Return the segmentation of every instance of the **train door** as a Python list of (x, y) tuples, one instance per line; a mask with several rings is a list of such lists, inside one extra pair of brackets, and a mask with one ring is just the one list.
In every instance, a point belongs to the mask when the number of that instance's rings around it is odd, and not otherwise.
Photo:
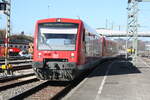
[(81, 43), (80, 52), (79, 57), (80, 55), (79, 59), (79, 63), (81, 64), (84, 64), (86, 61), (86, 48), (85, 35), (85, 29), (81, 30)]

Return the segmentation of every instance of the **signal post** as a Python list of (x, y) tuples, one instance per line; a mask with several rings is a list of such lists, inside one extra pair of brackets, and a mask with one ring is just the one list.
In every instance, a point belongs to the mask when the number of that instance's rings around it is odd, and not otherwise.
[(3, 65), (3, 69), (5, 70), (7, 74), (8, 74), (12, 73), (10, 71), (9, 65), (10, 66), (9, 62), (8, 61), (9, 55), (8, 46), (9, 48), (9, 43), (10, 29), (10, 22), (11, 8), (11, 0), (7, 0), (6, 2), (6, 0), (2, 0), (2, 2), (0, 2), (0, 9), (1, 13), (4, 13), (7, 17), (7, 24), (5, 37), (4, 42), (5, 40), (5, 65)]
[[(127, 51), (128, 47), (128, 42), (129, 38), (128, 40), (129, 35), (132, 35), (131, 39), (132, 37), (132, 48), (133, 48), (135, 52), (132, 54), (133, 58), (136, 62), (137, 58), (138, 52), (138, 30), (139, 26), (138, 19), (138, 11), (139, 13), (138, 4), (140, 2), (150, 2), (150, 0), (128, 0), (128, 5), (127, 9), (128, 13), (127, 22), (127, 33), (126, 48)], [(127, 52), (128, 53), (126, 50), (127, 54), (126, 52), (126, 58), (128, 58)]]

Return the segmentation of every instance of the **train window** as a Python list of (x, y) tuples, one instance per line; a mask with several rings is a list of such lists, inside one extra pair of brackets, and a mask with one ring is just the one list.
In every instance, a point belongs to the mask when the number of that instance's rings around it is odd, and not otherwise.
[(64, 23), (58, 22), (54, 22), (52, 23), (43, 23), (39, 24), (39, 27), (44, 27), (47, 28), (45, 27), (56, 28), (78, 28), (78, 24), (74, 23)]
[(85, 28), (83, 31), (83, 41), (85, 41)]
[(75, 46), (76, 42), (76, 39), (78, 27), (78, 24), (72, 23), (41, 23), (43, 24), (39, 24), (39, 28), (38, 39), (39, 39), (38, 44), (38, 49), (41, 50), (75, 50), (76, 44)]

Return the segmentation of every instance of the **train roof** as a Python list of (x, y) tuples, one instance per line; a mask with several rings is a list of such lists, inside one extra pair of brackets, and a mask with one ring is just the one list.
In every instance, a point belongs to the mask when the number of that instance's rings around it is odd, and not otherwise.
[(97, 33), (96, 29), (94, 29), (92, 28), (83, 21), (81, 19), (77, 19), (65, 18), (49, 18), (47, 19), (42, 19), (37, 21), (37, 23), (41, 23), (50, 21), (53, 22), (59, 22), (64, 21), (62, 22), (66, 22), (70, 21), (68, 22), (79, 23), (83, 23), (83, 24), (87, 31), (92, 33), (98, 36), (102, 36), (101, 35)]
[(37, 23), (41, 23), (50, 21), (53, 22), (61, 22), (61, 21), (65, 22), (70, 21), (74, 23), (81, 23), (83, 21), (79, 19), (63, 18), (49, 18), (47, 19), (42, 19), (37, 21)]
[(88, 31), (93, 33), (98, 36), (102, 36), (99, 34), (98, 34), (96, 30), (92, 28), (87, 24), (84, 22), (83, 21), (84, 25), (84, 26)]

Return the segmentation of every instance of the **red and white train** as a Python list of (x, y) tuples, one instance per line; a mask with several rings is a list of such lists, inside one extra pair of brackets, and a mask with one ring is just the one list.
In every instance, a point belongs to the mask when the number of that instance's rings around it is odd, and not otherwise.
[(33, 64), (33, 68), (38, 78), (44, 80), (59, 80), (68, 81), (73, 80), (77, 75), (78, 77), (79, 73), (87, 69), (91, 69), (95, 63), (97, 63), (102, 56), (109, 56), (117, 53), (117, 43), (116, 43), (112, 41), (106, 40), (106, 38), (99, 35), (96, 31), (92, 29), (81, 20), (79, 19), (56, 18), (55, 18), (50, 18), (52, 19), (45, 19), (37, 21), (35, 30), (34, 39), (34, 49)]
[[(13, 47), (10, 47), (8, 48), (9, 56), (18, 56), (20, 51), (21, 51), (21, 49)], [(4, 57), (5, 55), (5, 47), (1, 46), (0, 47), (0, 57)]]

